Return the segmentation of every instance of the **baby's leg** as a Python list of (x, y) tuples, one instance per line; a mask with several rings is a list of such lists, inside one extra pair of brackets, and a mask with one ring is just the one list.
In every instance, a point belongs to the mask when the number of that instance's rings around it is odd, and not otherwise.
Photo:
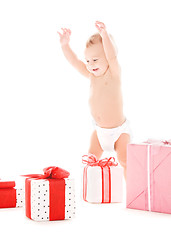
[(122, 134), (121, 134), (119, 138), (115, 143), (114, 147), (116, 151), (118, 160), (121, 165), (124, 169), (124, 175), (126, 181), (126, 175), (127, 159), (127, 144), (130, 143), (130, 136), (128, 134), (124, 133)]
[(93, 131), (95, 132), (93, 132), (91, 137), (90, 144), (89, 153), (93, 154), (98, 158), (96, 159), (100, 159), (101, 155), (102, 155), (103, 151), (100, 145), (97, 135), (96, 130)]

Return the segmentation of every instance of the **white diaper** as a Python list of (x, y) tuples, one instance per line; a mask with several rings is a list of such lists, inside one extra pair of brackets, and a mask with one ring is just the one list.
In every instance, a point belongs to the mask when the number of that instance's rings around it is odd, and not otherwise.
[(96, 125), (95, 126), (95, 127), (97, 134), (98, 139), (102, 149), (105, 151), (114, 151), (114, 144), (118, 139), (122, 133), (126, 133), (130, 135), (131, 137), (131, 130), (130, 125), (128, 120), (126, 120), (121, 126), (114, 128), (109, 128), (111, 129), (106, 128), (102, 128)]

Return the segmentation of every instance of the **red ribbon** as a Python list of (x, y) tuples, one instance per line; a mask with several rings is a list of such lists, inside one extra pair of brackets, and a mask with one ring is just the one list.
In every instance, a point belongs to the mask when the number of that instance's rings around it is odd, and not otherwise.
[(43, 169), (44, 174), (35, 174), (23, 175), (23, 176), (27, 177), (25, 186), (26, 198), (25, 203), (26, 201), (26, 216), (30, 218), (31, 218), (31, 179), (34, 178), (35, 180), (46, 179), (49, 181), (49, 207), (50, 205), (49, 214), (49, 219), (52, 220), (60, 220), (65, 219), (65, 182), (64, 178), (68, 178), (70, 174), (69, 172), (61, 168), (53, 166)]
[(34, 174), (22, 175), (22, 176), (31, 178), (42, 179), (49, 179), (47, 178), (54, 179), (59, 179), (68, 178), (70, 174), (69, 172), (61, 168), (53, 166), (48, 167), (43, 169), (44, 174)]
[(106, 158), (99, 160), (97, 158), (94, 154), (89, 154), (87, 155), (83, 155), (82, 157), (82, 161), (83, 163), (88, 165), (89, 166), (98, 166), (102, 167), (111, 166), (116, 166), (119, 164), (115, 162), (115, 158), (114, 157)]
[(4, 181), (0, 180), (0, 189), (7, 188), (11, 188), (15, 187), (15, 181)]
[[(89, 155), (83, 155), (82, 158), (82, 162), (87, 165), (84, 169), (84, 174), (83, 191), (83, 198), (86, 202), (87, 188), (87, 170), (88, 166), (100, 166), (102, 171), (102, 203), (108, 202), (109, 204), (111, 201), (111, 177), (110, 166), (116, 166), (119, 164), (115, 162), (115, 158), (114, 157), (106, 158), (99, 160), (98, 160), (96, 156), (92, 154), (87, 154)], [(106, 188), (104, 182), (108, 182), (107, 190)], [(107, 181), (104, 181), (104, 178), (108, 178)], [(108, 171), (107, 172), (105, 167), (107, 167)]]
[(167, 141), (166, 139), (165, 141), (161, 141), (166, 145), (171, 145), (171, 140)]
[(166, 145), (171, 145), (171, 139), (169, 140), (157, 140), (153, 139), (149, 139), (145, 142), (144, 143), (150, 144), (163, 145), (163, 144)]

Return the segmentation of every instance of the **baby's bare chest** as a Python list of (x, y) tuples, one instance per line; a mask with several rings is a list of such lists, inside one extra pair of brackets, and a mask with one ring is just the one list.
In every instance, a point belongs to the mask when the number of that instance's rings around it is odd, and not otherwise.
[(120, 82), (119, 80), (114, 78), (109, 75), (108, 76), (96, 78), (92, 78), (91, 80), (90, 89), (90, 95), (100, 96), (98, 95), (104, 96), (106, 95), (114, 97), (114, 95), (118, 95), (118, 94), (120, 91)]

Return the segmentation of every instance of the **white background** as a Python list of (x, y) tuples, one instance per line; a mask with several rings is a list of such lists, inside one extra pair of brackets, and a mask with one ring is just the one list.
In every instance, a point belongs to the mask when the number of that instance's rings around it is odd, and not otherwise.
[(80, 58), (84, 60), (83, 52), (87, 38), (96, 31), (94, 24), (96, 20), (103, 21), (114, 38), (118, 48), (118, 56), (122, 71), (122, 81), (125, 115), (130, 120), (134, 135), (134, 141), (141, 141), (150, 138), (158, 138), (167, 139), (171, 138), (170, 125), (171, 120), (170, 107), (170, 86), (171, 76), (170, 65), (171, 45), (170, 24), (171, 20), (170, 9), (170, 1), (147, 0), (107, 0), (103, 1), (91, 0), (84, 1), (74, 0), (70, 1), (34, 0), (0, 0), (0, 164), (0, 177), (31, 173), (41, 173), (43, 168), (52, 165), (59, 166), (67, 169), (76, 180), (77, 216), (74, 221), (68, 221), (48, 223), (36, 223), (26, 218), (22, 209), (0, 209), (1, 235), (4, 231), (8, 237), (17, 236), (21, 239), (35, 239), (34, 235), (42, 239), (53, 238), (66, 239), (77, 236), (86, 240), (89, 236), (96, 237), (124, 239), (128, 237), (143, 239), (157, 236), (166, 239), (170, 239), (170, 215), (165, 214), (151, 213), (126, 209), (125, 204), (95, 205), (84, 203), (81, 199), (81, 179), (82, 173), (81, 156), (87, 153), (91, 133), (93, 129), (88, 105), (89, 81), (78, 73), (67, 63), (62, 54), (57, 33), (62, 26), (72, 29), (71, 46)]

